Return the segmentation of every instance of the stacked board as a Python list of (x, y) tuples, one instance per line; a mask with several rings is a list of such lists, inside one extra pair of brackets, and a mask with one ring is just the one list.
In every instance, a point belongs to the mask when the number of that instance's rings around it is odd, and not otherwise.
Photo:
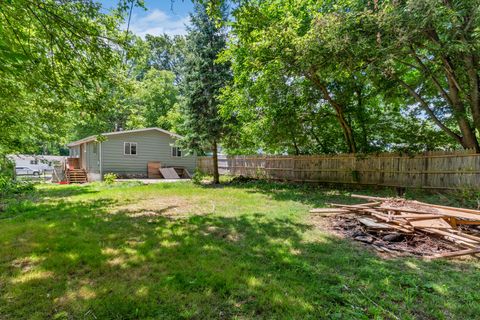
[(330, 204), (333, 208), (312, 209), (311, 213), (323, 216), (337, 216), (346, 215), (353, 216), (363, 226), (368, 239), (381, 238), (381, 232), (394, 232), (397, 239), (403, 234), (405, 239), (414, 237), (416, 235), (429, 237), (433, 241), (437, 239), (448, 242), (454, 249), (450, 251), (428, 256), (430, 258), (442, 258), (476, 254), (480, 252), (480, 229), (476, 227), (480, 224), (480, 211), (469, 209), (435, 205), (417, 201), (413, 201), (397, 198), (384, 198), (359, 195), (352, 195), (352, 197), (362, 198), (370, 202), (354, 205)]

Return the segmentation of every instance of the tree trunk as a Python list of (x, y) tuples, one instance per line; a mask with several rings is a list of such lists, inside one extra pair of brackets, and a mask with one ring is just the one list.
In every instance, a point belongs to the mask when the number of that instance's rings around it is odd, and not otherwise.
[(337, 119), (342, 129), (349, 153), (357, 153), (356, 146), (352, 128), (347, 120), (343, 108), (339, 103), (332, 99), (326, 88), (322, 90), (324, 93), (324, 97), (332, 106), (335, 110)]
[[(443, 65), (444, 75), (447, 81), (448, 91), (444, 90), (437, 79), (416, 54), (412, 46), (411, 50), (415, 58), (426, 75), (431, 77), (440, 94), (451, 108), (452, 114), (460, 130), (461, 135), (454, 133), (435, 116), (426, 102), (418, 99), (419, 96), (414, 89), (403, 83), (402, 84), (417, 100), (442, 130), (454, 138), (461, 144), (463, 148), (470, 148), (474, 149), (476, 153), (480, 153), (480, 148), (475, 129), (480, 123), (480, 110), (478, 107), (478, 90), (470, 90), (478, 86), (478, 75), (475, 68), (476, 61), (474, 56), (465, 58), (464, 62), (467, 69), (467, 77), (469, 78), (470, 92), (470, 103), (471, 109), (469, 113), (465, 107), (467, 103), (460, 93), (461, 89), (461, 82), (456, 73), (453, 60), (449, 55), (441, 54), (438, 55), (438, 61)], [(441, 46), (445, 45), (441, 41), (437, 32), (432, 25), (424, 32), (428, 39), (437, 45)], [(473, 117), (473, 126), (469, 117), (469, 115)], [(462, 91), (468, 91), (463, 88)], [(464, 43), (467, 40), (463, 39)]]
[(336, 116), (342, 129), (349, 153), (357, 153), (356, 145), (352, 129), (350, 124), (346, 119), (343, 106), (339, 104), (336, 100), (332, 98), (326, 87), (315, 73), (316, 72), (312, 72), (308, 75), (315, 85), (321, 92), (325, 100), (329, 102), (336, 112)]
[(351, 153), (355, 153), (357, 152), (356, 145), (353, 133), (353, 131), (350, 125), (346, 119), (342, 108), (341, 108), (337, 110), (337, 117), (339, 121), (342, 128), (347, 145), (350, 154)]
[(367, 122), (365, 118), (363, 100), (362, 91), (362, 87), (357, 87), (355, 91), (357, 95), (356, 117), (360, 126), (362, 135), (361, 134), (361, 139), (363, 146), (360, 146), (360, 150), (367, 151), (369, 150), (368, 143), (368, 136), (366, 124)]
[(464, 148), (470, 148), (475, 149), (476, 153), (480, 153), (480, 147), (477, 138), (475, 134), (475, 130), (472, 126), (468, 118), (464, 103), (461, 98), (457, 84), (454, 78), (451, 74), (447, 74), (447, 82), (448, 80), (450, 94), (449, 95), (452, 102), (453, 114), (462, 133), (462, 139), (461, 143)]
[(212, 148), (213, 158), (212, 156), (213, 164), (213, 183), (215, 184), (219, 184), (219, 177), (218, 162), (218, 158), (217, 143), (215, 139), (213, 142)]
[(463, 135), (461, 141), (462, 146), (466, 149), (474, 149), (476, 153), (480, 153), (480, 148), (477, 137), (476, 137), (475, 133), (475, 129), (472, 128), (465, 114), (460, 114), (456, 116), (456, 118), (457, 122)]
[(300, 153), (300, 151), (297, 144), (295, 137), (295, 133), (292, 132), (292, 140), (295, 151), (295, 155), (299, 155)]
[(473, 121), (475, 126), (477, 130), (480, 130), (480, 78), (477, 72), (478, 66), (477, 60), (473, 55), (465, 58), (470, 88), (470, 102), (472, 113)]
[[(476, 148), (470, 145), (471, 141), (470, 142), (471, 136), (467, 138), (456, 133), (446, 126), (435, 114), (430, 108), (427, 102), (410, 86), (405, 82), (399, 78), (395, 77), (396, 80), (400, 83), (419, 104), (422, 108), (429, 116), (433, 120), (436, 125), (451, 137), (465, 148)], [(461, 131), (462, 135), (466, 135), (459, 121), (459, 117), (456, 117), (458, 123)], [(462, 125), (466, 128), (469, 127), (468, 123)], [(452, 111), (454, 111), (452, 103)], [(466, 130), (468, 135), (469, 130)]]

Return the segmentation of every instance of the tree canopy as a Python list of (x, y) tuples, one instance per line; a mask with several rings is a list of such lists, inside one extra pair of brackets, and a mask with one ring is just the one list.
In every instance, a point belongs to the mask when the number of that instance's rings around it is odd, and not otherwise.
[[(396, 32), (384, 36), (385, 29), (382, 24), (388, 11), (403, 10), (382, 2), (386, 12), (381, 13), (369, 1), (290, 1), (271, 0), (267, 1), (250, 1), (239, 4), (234, 13), (235, 18), (232, 23), (231, 42), (224, 56), (225, 60), (232, 61), (234, 84), (224, 91), (224, 104), (223, 111), (225, 115), (239, 115), (242, 120), (237, 130), (246, 137), (232, 142), (244, 142), (242, 147), (259, 148), (271, 152), (306, 153), (329, 152), (368, 152), (408, 148), (414, 151), (450, 146), (455, 143), (444, 138), (449, 132), (426, 121), (424, 113), (418, 113), (416, 104), (407, 97), (408, 91), (399, 90), (398, 80), (385, 73), (391, 63), (382, 46), (387, 46), (385, 37), (396, 39)], [(233, 151), (244, 151), (236, 145), (232, 144)], [(451, 122), (447, 122), (444, 126), (451, 129)], [(433, 141), (424, 137), (436, 137)], [(394, 62), (395, 67), (402, 67)]]
[(0, 10), (0, 103), (3, 107), (0, 111), (0, 124), (2, 128), (0, 136), (0, 153), (32, 151), (50, 141), (63, 140), (68, 134), (70, 119), (73, 113), (93, 113), (102, 108), (100, 102), (107, 93), (103, 91), (102, 83), (118, 81), (111, 67), (121, 64), (121, 59), (118, 48), (122, 43), (119, 28), (122, 16), (122, 9), (108, 14), (102, 13), (100, 5), (92, 1), (65, 1), (41, 0), (28, 1), (3, 1)]
[(123, 26), (133, 5), (142, 6), (142, 1), (119, 0), (117, 9), (107, 12), (95, 1), (18, 0), (3, 2), (0, 11), (0, 100), (3, 107), (0, 111), (0, 154), (16, 152), (57, 153), (67, 141), (107, 131), (157, 126), (185, 135), (184, 147), (201, 152), (215, 151), (220, 144), (225, 152), (236, 154), (258, 153), (301, 154), (352, 152), (366, 153), (399, 150), (412, 152), (448, 148), (470, 148), (479, 152), (480, 106), (480, 81), (479, 68), (480, 40), (479, 1), (349, 0), (322, 1), (310, 0), (275, 0), (197, 1), (187, 36), (147, 35), (142, 38), (126, 32)]

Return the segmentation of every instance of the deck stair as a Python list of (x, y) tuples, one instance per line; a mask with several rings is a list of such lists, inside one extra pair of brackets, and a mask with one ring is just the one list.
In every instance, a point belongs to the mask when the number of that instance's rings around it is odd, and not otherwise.
[(67, 169), (66, 175), (67, 177), (67, 181), (70, 183), (84, 183), (88, 182), (87, 177), (86, 171), (83, 169)]

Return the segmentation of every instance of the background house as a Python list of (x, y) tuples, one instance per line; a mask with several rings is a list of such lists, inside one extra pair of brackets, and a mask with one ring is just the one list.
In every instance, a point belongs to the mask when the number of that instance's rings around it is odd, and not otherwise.
[(175, 141), (182, 137), (171, 132), (158, 128), (147, 128), (141, 129), (100, 134), (107, 140), (99, 142), (97, 140), (97, 136), (91, 136), (68, 144), (70, 152), (69, 158), (77, 159), (78, 167), (85, 170), (89, 181), (101, 180), (102, 176), (107, 173), (115, 173), (122, 178), (147, 178), (147, 167), (149, 162), (160, 162), (162, 167), (185, 167), (191, 174), (196, 166), (196, 155), (185, 155), (181, 149), (175, 146)]
[(15, 167), (28, 167), (34, 170), (37, 170), (41, 172), (48, 171), (53, 171), (54, 166), (62, 164), (65, 160), (66, 157), (62, 156), (42, 155), (25, 155), (19, 154), (21, 155), (9, 155), (8, 158), (15, 162)]

